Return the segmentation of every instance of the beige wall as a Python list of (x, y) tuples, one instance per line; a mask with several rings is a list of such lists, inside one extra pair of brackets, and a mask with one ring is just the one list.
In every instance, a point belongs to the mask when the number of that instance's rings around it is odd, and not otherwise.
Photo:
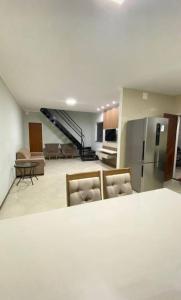
[(152, 93), (148, 93), (148, 99), (144, 101), (142, 97), (143, 95), (143, 91), (139, 91), (131, 89), (124, 88), (122, 98), (122, 113), (121, 118), (120, 127), (119, 127), (121, 135), (120, 139), (121, 139), (120, 143), (121, 147), (120, 148), (120, 158), (119, 167), (123, 167), (125, 163), (125, 152), (126, 130), (126, 124), (128, 120), (137, 119), (146, 117), (157, 116), (163, 116), (163, 113), (169, 113), (178, 114), (178, 107), (180, 104), (180, 113), (181, 111), (181, 101), (177, 100), (175, 97)]
[(176, 105), (175, 110), (176, 108), (176, 114), (181, 115), (181, 96), (177, 96), (176, 99)]

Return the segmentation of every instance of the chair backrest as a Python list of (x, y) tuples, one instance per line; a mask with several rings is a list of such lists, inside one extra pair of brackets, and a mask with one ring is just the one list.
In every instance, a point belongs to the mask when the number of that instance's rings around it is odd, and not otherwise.
[(59, 150), (59, 144), (57, 143), (47, 143), (49, 144), (45, 144), (45, 149), (46, 151), (51, 153), (52, 152), (58, 152)]
[(77, 149), (75, 145), (71, 143), (67, 144), (61, 144), (61, 149), (63, 153), (63, 154), (67, 155), (65, 154), (69, 154), (73, 155), (77, 153)]
[(102, 200), (101, 183), (101, 176), (100, 171), (94, 171), (96, 172), (81, 173), (69, 175), (67, 173), (66, 178), (67, 198), (67, 206), (69, 206), (76, 205), (99, 200)]
[(133, 190), (132, 191), (131, 180), (131, 170), (128, 168), (122, 168), (124, 169), (104, 170), (103, 171), (103, 193), (104, 199), (105, 199), (132, 194)]

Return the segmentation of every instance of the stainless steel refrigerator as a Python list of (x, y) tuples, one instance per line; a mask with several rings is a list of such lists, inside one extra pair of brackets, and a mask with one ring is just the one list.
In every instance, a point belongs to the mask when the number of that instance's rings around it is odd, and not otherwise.
[(164, 181), (164, 172), (166, 157), (167, 145), (168, 123), (168, 119), (164, 118), (143, 118), (145, 119), (133, 120), (127, 122), (126, 145), (126, 166), (131, 168), (132, 178), (132, 185), (134, 190), (138, 192), (147, 191), (162, 188)]

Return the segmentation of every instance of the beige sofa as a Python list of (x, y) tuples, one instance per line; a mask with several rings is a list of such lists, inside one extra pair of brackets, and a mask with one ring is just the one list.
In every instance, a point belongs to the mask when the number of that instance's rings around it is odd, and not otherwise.
[[(38, 164), (38, 165), (35, 169), (35, 175), (44, 175), (45, 160), (44, 156), (42, 152), (30, 152), (28, 149), (24, 148), (22, 149), (20, 149), (16, 154), (16, 163), (31, 162), (37, 162)], [(19, 175), (19, 171), (17, 170), (16, 169), (16, 173), (17, 177)]]

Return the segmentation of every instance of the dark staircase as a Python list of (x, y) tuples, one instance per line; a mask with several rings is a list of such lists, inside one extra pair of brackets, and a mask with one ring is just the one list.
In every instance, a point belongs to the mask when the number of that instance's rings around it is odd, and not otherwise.
[(92, 150), (91, 147), (84, 147), (84, 140), (85, 136), (84, 135), (81, 127), (70, 117), (68, 113), (63, 110), (58, 110), (45, 108), (41, 108), (40, 110), (54, 126), (58, 128), (78, 149), (82, 160), (85, 161), (97, 160), (98, 159), (96, 155), (95, 151)]

